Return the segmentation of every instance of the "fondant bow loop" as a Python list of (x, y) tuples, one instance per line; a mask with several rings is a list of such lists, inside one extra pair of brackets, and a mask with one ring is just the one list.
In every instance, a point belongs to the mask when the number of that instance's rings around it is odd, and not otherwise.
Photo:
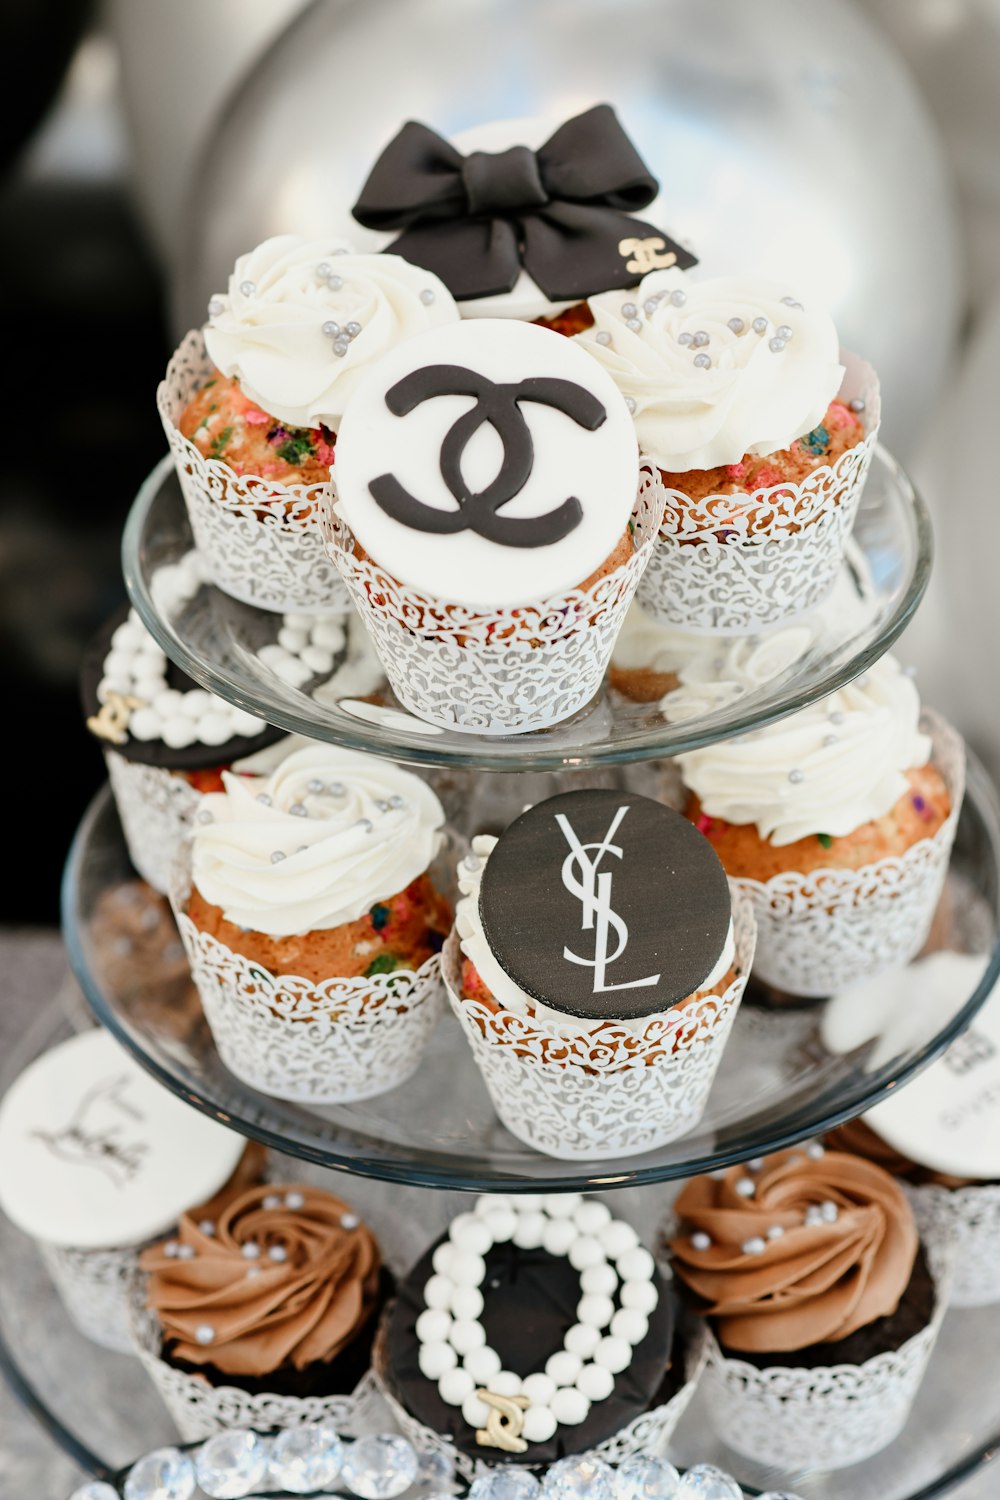
[[(458, 300), (471, 300), (512, 290), (523, 267), (551, 301), (579, 300), (597, 292), (634, 286), (644, 271), (670, 264), (686, 270), (696, 259), (659, 230), (632, 216), (656, 197), (657, 185), (610, 106), (602, 103), (561, 125), (536, 152), (521, 144), (496, 153), (477, 151), (465, 156), (433, 130), (414, 121), (407, 122), (377, 160), (352, 212), (359, 222), (372, 230), (403, 230), (387, 250), (435, 273)], [(636, 242), (647, 244), (644, 263), (636, 260)]]

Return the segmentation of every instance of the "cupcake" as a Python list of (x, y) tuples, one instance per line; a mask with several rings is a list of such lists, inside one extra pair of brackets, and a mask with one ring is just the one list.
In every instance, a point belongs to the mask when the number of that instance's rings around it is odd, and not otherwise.
[(860, 1461), (890, 1444), (903, 1428), (935, 1342), (945, 1306), (947, 1247), (934, 1240), (921, 1243), (911, 1207), (897, 1183), (879, 1167), (860, 1158), (813, 1145), (687, 1182), (675, 1203), (678, 1229), (669, 1242), (674, 1272), (692, 1306), (706, 1320), (709, 1338), (704, 1388), (713, 1425), (729, 1446), (757, 1461), (785, 1469), (843, 1467)]
[(609, 104), (601, 103), (560, 124), (543, 118), (489, 122), (445, 140), (426, 125), (408, 120), (377, 159), (353, 209), (354, 218), (376, 236), (379, 245), (437, 274), (456, 297), (462, 317), (513, 318), (539, 322), (569, 337), (593, 323), (586, 298), (599, 292), (635, 287), (643, 274), (656, 266), (688, 268), (696, 257), (660, 229), (636, 216), (653, 203), (659, 186)]
[(227, 1427), (296, 1426), (306, 1422), (350, 1423), (351, 1395), (368, 1369), (377, 1315), (388, 1287), (379, 1248), (370, 1230), (346, 1202), (312, 1186), (262, 1184), (230, 1199), (214, 1217), (182, 1216), (177, 1234), (143, 1251), (134, 1322), (140, 1357), (188, 1441)]
[(414, 333), (458, 319), (454, 301), (437, 278), (392, 255), (354, 254), (346, 243), (283, 235), (268, 240), (236, 262), (226, 293), (212, 297), (205, 329), (188, 334), (173, 358), (158, 392), (158, 406), (177, 467), (197, 547), (213, 582), (237, 599), (271, 610), (332, 610), (346, 605), (337, 576), (325, 555), (318, 523), (317, 503), (329, 484), (339, 426), (346, 402), (372, 362)]
[(321, 1104), (368, 1097), (396, 1086), (412, 1074), (442, 1007), (438, 955), (451, 921), (450, 908), (429, 872), (443, 844), (443, 809), (421, 779), (376, 757), (315, 745), (291, 752), (270, 776), (249, 781), (224, 772), (223, 791), (204, 798), (191, 844), (189, 881), (174, 891), (175, 913), (210, 1026), (224, 1063), (247, 1083), (277, 1097)]
[(151, 1079), (107, 1032), (91, 1029), (39, 1056), (13, 1083), (0, 1106), (0, 1206), (13, 1223), (35, 1241), (67, 1311), (81, 1334), (110, 1349), (132, 1353), (128, 1324), (128, 1288), (141, 1246), (173, 1228), (182, 1212), (242, 1185), (263, 1170), (259, 1148), (246, 1148), (242, 1138), (193, 1109)]
[[(939, 1058), (904, 1087), (896, 1089), (864, 1115), (837, 1128), (828, 1142), (875, 1162), (903, 1185), (921, 1227), (951, 1233), (955, 1243), (955, 1269), (950, 1303), (958, 1307), (976, 1307), (1000, 1302), (1000, 987), (995, 986), (967, 1030)], [(938, 952), (882, 980), (896, 1006), (941, 1013), (942, 1005), (954, 1006), (957, 995), (967, 999), (984, 979), (985, 959), (969, 954)], [(868, 1006), (885, 1004), (886, 996), (868, 997)], [(857, 1000), (865, 1002), (867, 985), (857, 992)]]
[(88, 647), (82, 666), (81, 693), (87, 728), (100, 741), (130, 858), (137, 871), (156, 891), (165, 894), (183, 841), (190, 831), (203, 793), (221, 787), (221, 771), (283, 738), (283, 732), (202, 689), (170, 662), (132, 609), (124, 607), (109, 620)]
[(609, 372), (633, 411), (641, 453), (656, 467), (664, 490), (660, 540), (639, 594), (645, 608), (682, 627), (743, 634), (792, 618), (819, 600), (834, 583), (850, 535), (879, 424), (878, 386), (870, 366), (840, 351), (833, 321), (821, 308), (805, 306), (782, 285), (748, 275), (692, 280), (673, 269), (650, 272), (631, 298), (610, 292), (589, 300), (595, 324), (577, 339)]
[(448, 1455), (463, 1478), (470, 1479), (496, 1465), (544, 1467), (570, 1454), (650, 1456), (663, 1449), (692, 1393), (699, 1367), (700, 1340), (688, 1341), (668, 1289), (634, 1229), (597, 1200), (559, 1194), (481, 1197), (456, 1219), (403, 1280), (376, 1347), (375, 1372), (399, 1425), (416, 1447)]
[(676, 1138), (697, 1125), (739, 1003), (752, 960), (754, 931), (749, 905), (733, 899), (723, 871), (707, 842), (678, 814), (635, 793), (589, 790), (563, 794), (536, 805), (513, 822), (498, 839), (480, 836), (459, 868), (460, 901), (454, 931), (444, 949), (444, 975), (449, 996), (500, 1118), (515, 1136), (542, 1152), (562, 1159), (597, 1160), (643, 1153)]
[(656, 516), (639, 469), (632, 419), (609, 377), (574, 342), (523, 322), (480, 319), (427, 333), (386, 355), (352, 397), (339, 434), (335, 505), (328, 519), (328, 545), (372, 639), (396, 696), (411, 713), (437, 726), (494, 735), (520, 733), (558, 723), (589, 703), (600, 686), (613, 643), (653, 545)]
[(689, 793), (686, 814), (705, 835), (729, 875), (754, 903), (759, 931), (754, 977), (795, 996), (821, 996), (914, 958), (926, 938), (943, 885), (964, 787), (964, 752), (959, 736), (934, 715), (921, 718), (917, 689), (893, 657), (885, 657), (854, 682), (808, 708), (752, 733), (677, 757)]

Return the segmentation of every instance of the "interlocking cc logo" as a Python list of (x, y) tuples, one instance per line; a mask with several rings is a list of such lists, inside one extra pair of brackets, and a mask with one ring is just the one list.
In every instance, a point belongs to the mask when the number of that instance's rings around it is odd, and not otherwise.
[(653, 270), (669, 268), (677, 263), (677, 254), (673, 251), (667, 251), (665, 239), (656, 235), (643, 238), (624, 238), (619, 243), (618, 249), (621, 256), (627, 257), (625, 270), (644, 276)]
[[(530, 401), (556, 409), (585, 430), (595, 431), (608, 416), (603, 404), (580, 384), (560, 378), (533, 377), (514, 383), (498, 383), (481, 373), (458, 365), (436, 365), (411, 372), (387, 391), (384, 401), (393, 415), (404, 416), (428, 400), (447, 395), (473, 396), (476, 404), (457, 419), (442, 440), (439, 470), (458, 507), (447, 511), (421, 502), (390, 472), (371, 480), (368, 488), (379, 507), (394, 520), (414, 530), (446, 536), (469, 530), (498, 545), (527, 548), (559, 542), (580, 524), (584, 514), (579, 499), (572, 495), (543, 515), (525, 518), (504, 516), (499, 512), (523, 490), (534, 466), (534, 445), (531, 432), (519, 406)], [(486, 422), (492, 427), (502, 443), (503, 457), (497, 476), (481, 490), (471, 491), (461, 469), (466, 446)]]
[(485, 1427), (476, 1431), (476, 1442), (481, 1446), (495, 1447), (504, 1451), (518, 1453), (526, 1451), (529, 1443), (522, 1436), (525, 1412), (530, 1403), (529, 1398), (523, 1395), (506, 1397), (485, 1389), (478, 1389), (475, 1394), (488, 1406), (489, 1410)]

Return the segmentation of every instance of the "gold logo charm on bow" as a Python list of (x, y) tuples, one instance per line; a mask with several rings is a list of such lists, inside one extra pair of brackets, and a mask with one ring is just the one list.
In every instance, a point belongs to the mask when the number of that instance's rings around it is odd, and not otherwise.
[(128, 737), (127, 730), (130, 714), (135, 709), (144, 705), (144, 699), (110, 690), (97, 714), (90, 717), (86, 720), (87, 727), (93, 734), (114, 744), (123, 744)]
[(476, 1431), (476, 1442), (481, 1446), (494, 1447), (511, 1453), (523, 1453), (529, 1446), (521, 1435), (524, 1422), (524, 1413), (530, 1402), (528, 1397), (521, 1395), (510, 1397), (502, 1396), (485, 1389), (480, 1389), (475, 1393), (490, 1409), (485, 1427)]
[(674, 265), (677, 260), (676, 252), (665, 250), (665, 240), (661, 237), (651, 236), (644, 238), (626, 238), (619, 242), (618, 251), (624, 257), (630, 257), (626, 262), (626, 270), (642, 275), (657, 269), (665, 269)]

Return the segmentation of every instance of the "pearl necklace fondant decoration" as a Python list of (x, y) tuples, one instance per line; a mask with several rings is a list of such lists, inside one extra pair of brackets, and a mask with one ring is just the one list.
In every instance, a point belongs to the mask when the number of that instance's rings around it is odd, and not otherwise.
[[(416, 1320), (420, 1370), (437, 1384), (442, 1401), (461, 1410), (480, 1444), (523, 1453), (530, 1444), (549, 1441), (558, 1426), (575, 1426), (586, 1420), (592, 1403), (604, 1400), (613, 1392), (616, 1375), (626, 1369), (648, 1329), (648, 1319), (658, 1302), (653, 1259), (630, 1224), (613, 1218), (605, 1204), (572, 1194), (479, 1197), (474, 1210), (457, 1216), (432, 1259), (434, 1273), (424, 1286), (425, 1309)], [(547, 1358), (544, 1371), (523, 1376), (502, 1368), (499, 1355), (488, 1345), (482, 1322), (485, 1256), (494, 1245), (509, 1242), (524, 1250), (541, 1248), (556, 1256), (565, 1256), (580, 1275), (581, 1295), (575, 1324), (567, 1331), (562, 1348)]]

